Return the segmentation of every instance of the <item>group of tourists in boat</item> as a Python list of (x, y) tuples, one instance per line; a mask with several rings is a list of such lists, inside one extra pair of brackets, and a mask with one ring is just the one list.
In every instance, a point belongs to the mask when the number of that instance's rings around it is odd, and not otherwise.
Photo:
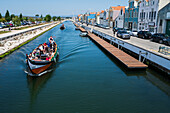
[(52, 63), (53, 65), (56, 61), (56, 59), (58, 55), (58, 49), (57, 45), (52, 37), (53, 36), (51, 36), (48, 41), (49, 42), (46, 42), (42, 44), (41, 44), (36, 48), (28, 55), (26, 55), (27, 60), (27, 64), (30, 70), (33, 74), (38, 74), (44, 72), (46, 70), (47, 70), (52, 67)]

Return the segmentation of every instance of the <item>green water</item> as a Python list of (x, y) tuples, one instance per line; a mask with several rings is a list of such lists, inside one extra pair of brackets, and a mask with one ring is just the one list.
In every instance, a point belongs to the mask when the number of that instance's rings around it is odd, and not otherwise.
[[(27, 44), (0, 61), (0, 113), (170, 113), (170, 82), (161, 77), (161, 75), (149, 69), (145, 71), (128, 71), (123, 68), (123, 65), (119, 64), (98, 47), (88, 38), (79, 36), (80, 31), (75, 31), (75, 26), (70, 22), (65, 22), (66, 29), (62, 31), (58, 28), (61, 26), (57, 26), (36, 39)], [(24, 71), (26, 71), (25, 56), (41, 43), (45, 42), (49, 36), (53, 36), (59, 47), (59, 52), (60, 54), (58, 62), (52, 72), (46, 74), (40, 77), (36, 78), (29, 77)]]

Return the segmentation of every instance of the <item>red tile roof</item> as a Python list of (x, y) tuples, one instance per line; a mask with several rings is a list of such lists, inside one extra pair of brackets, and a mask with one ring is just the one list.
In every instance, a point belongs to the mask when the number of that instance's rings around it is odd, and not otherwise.
[(102, 10), (101, 13), (104, 13), (104, 10)]
[(113, 5), (112, 10), (121, 10), (122, 9), (125, 14), (125, 6), (118, 6), (114, 7)]
[(96, 12), (90, 12), (90, 14), (96, 14)]

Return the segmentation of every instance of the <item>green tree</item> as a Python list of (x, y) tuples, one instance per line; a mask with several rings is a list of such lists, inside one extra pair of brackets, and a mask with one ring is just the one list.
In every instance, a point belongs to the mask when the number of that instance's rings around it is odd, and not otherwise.
[(42, 13), (40, 17), (42, 20), (43, 18)]
[(14, 14), (11, 14), (11, 20), (16, 17), (15, 16)]
[(28, 21), (28, 17), (23, 17), (23, 20)]
[(38, 18), (39, 18), (39, 14), (36, 14), (35, 17)]
[(60, 16), (56, 18), (58, 19), (56, 20), (61, 21), (61, 17)]
[(53, 19), (52, 17), (53, 21), (56, 21), (56, 18), (58, 17), (54, 16), (53, 15)]
[(23, 21), (23, 17), (21, 12), (19, 17), (20, 21)]
[(0, 14), (0, 20), (2, 17), (1, 12)]
[(36, 18), (36, 21), (42, 21), (42, 19), (40, 18)]
[(11, 19), (10, 15), (8, 9), (5, 15), (5, 18), (8, 23)]
[(20, 26), (21, 25), (20, 18), (17, 17), (19, 16), (15, 16), (12, 20), (15, 26)]
[(4, 18), (0, 18), (0, 22), (6, 22), (6, 19)]
[(50, 22), (51, 21), (51, 17), (48, 13), (48, 15), (46, 15), (45, 20), (46, 22)]
[(35, 22), (35, 21), (31, 16), (29, 19), (30, 22)]

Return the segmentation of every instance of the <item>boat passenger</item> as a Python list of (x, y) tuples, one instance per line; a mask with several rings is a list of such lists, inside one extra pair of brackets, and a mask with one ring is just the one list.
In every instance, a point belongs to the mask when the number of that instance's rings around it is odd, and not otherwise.
[(52, 36), (50, 36), (49, 41), (50, 43), (50, 40), (53, 40)]
[(45, 54), (49, 52), (48, 49), (47, 43), (45, 41), (44, 46), (44, 52)]

